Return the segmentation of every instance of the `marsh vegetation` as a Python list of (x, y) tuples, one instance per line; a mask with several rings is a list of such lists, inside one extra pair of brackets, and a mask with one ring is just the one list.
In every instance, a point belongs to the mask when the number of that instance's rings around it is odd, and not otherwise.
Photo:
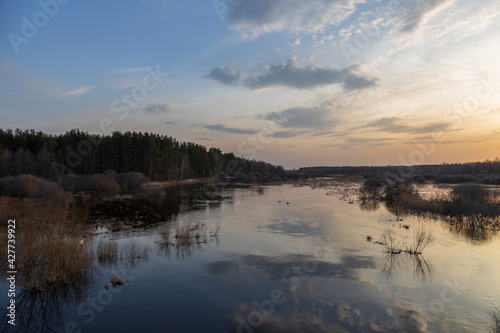
[(363, 206), (372, 206), (379, 202), (384, 202), (388, 208), (398, 216), (408, 214), (438, 218), (444, 220), (454, 229), (459, 229), (468, 232), (493, 232), (500, 229), (500, 208), (499, 193), (479, 184), (461, 184), (453, 186), (449, 191), (433, 195), (427, 198), (422, 197), (416, 187), (410, 179), (399, 179), (392, 181), (378, 177), (374, 177), (366, 180), (359, 190), (359, 198)]

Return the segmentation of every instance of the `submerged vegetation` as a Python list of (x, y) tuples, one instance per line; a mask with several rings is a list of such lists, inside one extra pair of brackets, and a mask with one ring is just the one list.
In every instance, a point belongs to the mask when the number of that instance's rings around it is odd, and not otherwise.
[(382, 241), (386, 248), (386, 252), (390, 254), (399, 254), (404, 253), (414, 255), (421, 255), (425, 248), (431, 244), (434, 240), (432, 233), (422, 228), (418, 229), (419, 230), (414, 230), (413, 235), (411, 239), (406, 238), (404, 239), (392, 229), (387, 229), (382, 232)]
[(383, 201), (389, 209), (397, 215), (408, 214), (430, 216), (440, 218), (447, 222), (452, 229), (472, 235), (477, 235), (489, 231), (495, 231), (500, 229), (500, 209), (499, 194), (482, 185), (471, 183), (455, 185), (449, 191), (426, 198), (422, 197), (413, 183), (410, 179), (399, 179), (392, 181), (378, 177), (374, 177), (366, 180), (359, 190), (359, 197), (363, 206), (374, 206), (373, 202)]
[[(0, 197), (0, 214), (2, 223), (7, 223), (8, 219), (15, 215), (17, 221), (22, 222), (16, 224), (16, 254), (17, 282), (24, 291), (39, 291), (62, 285), (75, 283), (92, 278), (94, 271), (94, 257), (92, 240), (82, 238), (86, 230), (87, 215), (85, 211), (73, 207), (65, 203), (45, 200), (39, 201), (17, 199)], [(7, 248), (7, 233), (2, 233), (0, 241), (3, 247)], [(7, 264), (2, 261), (2, 266)], [(1, 271), (6, 272), (7, 268)]]

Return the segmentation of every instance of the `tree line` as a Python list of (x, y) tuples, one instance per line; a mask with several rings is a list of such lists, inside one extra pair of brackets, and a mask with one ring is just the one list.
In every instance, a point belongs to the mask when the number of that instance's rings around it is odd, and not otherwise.
[(444, 175), (500, 175), (500, 160), (496, 158), (493, 160), (487, 160), (483, 162), (455, 163), (446, 163), (431, 165), (399, 166), (346, 166), (330, 167), (326, 166), (314, 167), (307, 167), (298, 169), (297, 172), (301, 173), (324, 174), (346, 174), (368, 176), (387, 176), (394, 175), (402, 177), (419, 176), (425, 176), (431, 178)]
[(40, 131), (0, 129), (0, 176), (28, 174), (50, 179), (69, 173), (80, 175), (90, 175), (112, 170), (118, 173), (127, 172), (141, 172), (153, 180), (175, 180), (200, 177), (214, 177), (218, 178), (233, 177), (248, 181), (277, 180), (285, 174), (283, 167), (260, 161), (238, 157), (231, 153), (223, 153), (219, 148), (210, 148), (191, 142), (181, 142), (170, 136), (153, 133), (129, 131), (123, 132), (116, 131), (109, 135), (98, 135), (75, 129), (60, 135), (47, 134)]

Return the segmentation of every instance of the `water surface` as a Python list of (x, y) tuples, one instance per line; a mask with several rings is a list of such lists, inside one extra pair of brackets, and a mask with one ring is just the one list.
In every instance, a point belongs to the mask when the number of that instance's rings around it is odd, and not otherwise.
[[(24, 305), (18, 308), (18, 323), (24, 323), (23, 331), (92, 332), (492, 332), (494, 323), (489, 312), (500, 306), (500, 290), (498, 286), (500, 247), (500, 239), (492, 233), (477, 239), (452, 230), (442, 222), (411, 217), (396, 217), (383, 206), (373, 207), (360, 206), (348, 188), (316, 183), (313, 187), (288, 185), (242, 188), (227, 188), (207, 187), (182, 188), (181, 196), (169, 193), (158, 196), (151, 193), (141, 196), (142, 203), (150, 206), (154, 212), (144, 218), (145, 226), (98, 236), (115, 239), (123, 247), (133, 239), (138, 245), (149, 247), (149, 256), (129, 262), (120, 262), (100, 267), (92, 284), (48, 294), (22, 294)], [(204, 243), (181, 247), (160, 246), (158, 233), (166, 222), (173, 225), (181, 223), (197, 224), (201, 222), (213, 227), (220, 224), (220, 234)], [(385, 247), (376, 243), (385, 229), (393, 229), (402, 240), (410, 240), (415, 230), (422, 227), (433, 233), (435, 240), (420, 256), (385, 254)], [(130, 280), (125, 286), (107, 289), (103, 288), (113, 274)], [(2, 304), (6, 304), (6, 293), (2, 292)]]

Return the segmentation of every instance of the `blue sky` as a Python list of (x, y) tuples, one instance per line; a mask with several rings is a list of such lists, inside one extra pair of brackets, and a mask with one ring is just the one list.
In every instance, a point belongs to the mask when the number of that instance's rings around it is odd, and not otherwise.
[(500, 125), (500, 1), (430, 0), (387, 1), (339, 0), (182, 0), (79, 1), (75, 0), (19, 1), (0, 1), (0, 128), (31, 128), (57, 134), (73, 128), (106, 135), (113, 129), (157, 132), (210, 147), (215, 146), (244, 157), (262, 159), (290, 168), (317, 165), (370, 165), (435, 163), (492, 159), (498, 156)]

